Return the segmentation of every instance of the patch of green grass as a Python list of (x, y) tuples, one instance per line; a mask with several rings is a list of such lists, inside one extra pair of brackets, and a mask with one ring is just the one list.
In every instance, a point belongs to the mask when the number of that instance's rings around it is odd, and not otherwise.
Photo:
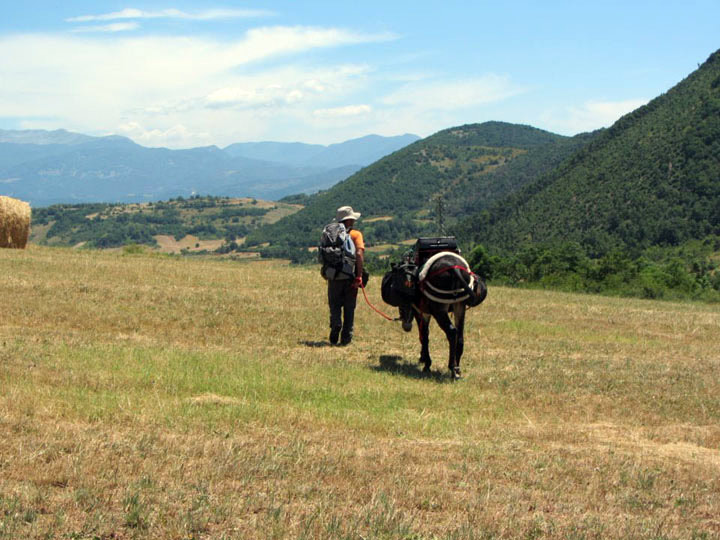
[(263, 361), (255, 357), (222, 352), (207, 352), (120, 346), (44, 346), (33, 359), (44, 374), (39, 378), (32, 372), (21, 372), (14, 382), (17, 391), (29, 394), (41, 394), (66, 418), (93, 422), (154, 423), (161, 421), (167, 426), (184, 424), (214, 426), (219, 429), (252, 422), (283, 423), (289, 418), (312, 418), (316, 421), (374, 433), (403, 433), (407, 436), (462, 437), (470, 416), (476, 428), (509, 415), (509, 408), (488, 403), (488, 396), (481, 393), (468, 395), (465, 384), (449, 384), (448, 379), (432, 377), (420, 378), (388, 377), (384, 371), (338, 361), (315, 366)]

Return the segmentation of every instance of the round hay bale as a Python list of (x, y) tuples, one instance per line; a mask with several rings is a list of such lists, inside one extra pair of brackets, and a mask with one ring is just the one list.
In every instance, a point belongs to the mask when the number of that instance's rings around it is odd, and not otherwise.
[(31, 213), (30, 205), (26, 202), (6, 196), (0, 196), (0, 248), (15, 248), (24, 249), (27, 243), (30, 231)]

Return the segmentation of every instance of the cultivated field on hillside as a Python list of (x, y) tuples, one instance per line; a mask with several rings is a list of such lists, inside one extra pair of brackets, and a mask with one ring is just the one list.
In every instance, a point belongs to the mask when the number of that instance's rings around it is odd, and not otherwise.
[(302, 205), (265, 201), (249, 198), (205, 197), (195, 196), (189, 199), (179, 198), (164, 202), (119, 204), (94, 203), (90, 204), (62, 205), (34, 209), (30, 242), (51, 246), (110, 248), (118, 248), (132, 244), (143, 244), (151, 246), (163, 253), (214, 251), (228, 243), (228, 248), (224, 252), (236, 250), (238, 246), (229, 244), (242, 244), (246, 235), (251, 231), (263, 225), (272, 224), (300, 210)]
[[(720, 533), (720, 306), (667, 303), (491, 287), (485, 303), (469, 312), (462, 382), (451, 383), (446, 373), (446, 345), (437, 326), (430, 332), (435, 373), (426, 377), (420, 372), (418, 339), (359, 304), (355, 342), (347, 348), (328, 347), (324, 283), (316, 268), (291, 267), (276, 261), (236, 261), (31, 246), (26, 250), (0, 250), (3, 287), (0, 315), (0, 538), (556, 538), (715, 538)], [(371, 300), (381, 307), (377, 275), (368, 288)]]

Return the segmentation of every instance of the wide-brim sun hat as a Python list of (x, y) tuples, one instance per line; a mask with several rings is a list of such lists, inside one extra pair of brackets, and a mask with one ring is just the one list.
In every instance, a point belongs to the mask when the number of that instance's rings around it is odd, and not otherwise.
[(336, 221), (339, 222), (349, 219), (357, 220), (362, 214), (358, 212), (354, 212), (352, 206), (344, 206), (337, 209), (336, 217)]

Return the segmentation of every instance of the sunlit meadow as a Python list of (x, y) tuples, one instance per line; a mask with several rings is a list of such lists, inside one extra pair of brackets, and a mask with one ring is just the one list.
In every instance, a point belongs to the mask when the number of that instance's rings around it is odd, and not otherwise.
[[(329, 347), (325, 285), (317, 268), (295, 267), (276, 261), (240, 261), (31, 247), (26, 250), (0, 250), (0, 272), (3, 282), (0, 310), (0, 538), (610, 538), (715, 538), (720, 529), (720, 305), (657, 302), (490, 287), (486, 302), (468, 313), (462, 381), (449, 382), (445, 339), (436, 326), (431, 330), (432, 375), (421, 374), (417, 336), (378, 316), (362, 302), (358, 305), (355, 341), (348, 347)], [(372, 276), (367, 293), (374, 304), (389, 311), (379, 298), (379, 276)]]

